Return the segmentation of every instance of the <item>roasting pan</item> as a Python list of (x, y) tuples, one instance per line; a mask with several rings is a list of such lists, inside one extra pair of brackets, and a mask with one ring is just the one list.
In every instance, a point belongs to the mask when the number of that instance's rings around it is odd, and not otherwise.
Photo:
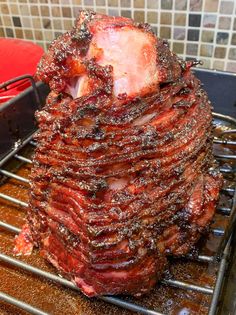
[[(170, 262), (170, 270), (165, 274), (164, 278), (150, 294), (139, 299), (124, 296), (114, 297), (107, 296), (90, 299), (84, 297), (74, 285), (56, 273), (54, 268), (42, 259), (36, 249), (30, 257), (14, 257), (12, 253), (15, 236), (24, 222), (25, 210), (27, 206), (28, 179), (31, 165), (31, 157), (36, 144), (32, 139), (34, 133), (37, 129), (34, 117), (34, 112), (43, 105), (49, 89), (41, 83), (35, 84), (30, 76), (22, 77), (31, 81), (32, 87), (28, 89), (10, 101), (0, 106), (0, 280), (0, 314), (7, 315), (45, 314), (66, 315), (118, 314), (125, 315), (138, 313), (150, 315), (186, 314), (220, 314), (227, 315), (236, 313), (236, 236), (235, 229), (236, 195), (235, 191), (236, 151), (235, 131), (236, 127), (236, 74), (215, 71), (196, 69), (196, 74), (202, 81), (214, 108), (215, 139), (215, 154), (219, 162), (221, 171), (225, 177), (225, 184), (222, 190), (216, 216), (209, 235), (200, 241), (197, 250), (184, 259), (175, 259)], [(6, 88), (9, 83), (0, 86), (0, 90)]]

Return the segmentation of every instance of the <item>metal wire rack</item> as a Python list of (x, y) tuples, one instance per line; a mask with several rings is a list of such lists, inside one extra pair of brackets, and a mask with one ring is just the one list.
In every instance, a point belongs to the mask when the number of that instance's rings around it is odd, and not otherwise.
[[(232, 208), (221, 207), (216, 210), (219, 212), (226, 215), (230, 215), (229, 225), (225, 230), (220, 228), (212, 229), (212, 233), (218, 236), (222, 236), (222, 238), (217, 255), (216, 257), (203, 255), (199, 255), (195, 258), (200, 262), (209, 263), (213, 263), (218, 256), (218, 274), (215, 287), (210, 288), (173, 279), (164, 279), (162, 282), (167, 285), (187, 290), (192, 290), (212, 296), (212, 300), (209, 314), (213, 315), (215, 312), (224, 274), (226, 267), (227, 258), (229, 254), (229, 248), (230, 236), (235, 225), (236, 215), (236, 195), (235, 188), (229, 187), (224, 187), (222, 193), (227, 192), (233, 194), (232, 203)], [(6, 255), (0, 252), (0, 261), (4, 262), (8, 264), (22, 269), (26, 271), (55, 282), (69, 288), (75, 290), (79, 290), (73, 283), (56, 275), (34, 267), (19, 260)], [(4, 164), (8, 161), (13, 158), (25, 163), (31, 163), (33, 162), (29, 159), (18, 153), (27, 143), (34, 147), (36, 144), (32, 139), (33, 135), (31, 135), (19, 146), (11, 151), (5, 158), (0, 161), (0, 173), (9, 178), (13, 178), (20, 182), (29, 183), (28, 179), (10, 172), (4, 169)], [(159, 315), (162, 313), (122, 300), (121, 298), (108, 296), (102, 296), (97, 298), (99, 299), (133, 311), (148, 315)], [(18, 300), (2, 292), (0, 294), (0, 300), (7, 302), (27, 311), (32, 314), (36, 314), (45, 315), (46, 313), (30, 305)], [(215, 143), (225, 146), (236, 146), (236, 141), (230, 140), (225, 140), (225, 136), (236, 132), (235, 130), (227, 130), (222, 134), (222, 138), (213, 140)], [(0, 198), (7, 200), (19, 206), (27, 208), (28, 204), (18, 199), (2, 193), (0, 193)], [(16, 234), (20, 232), (20, 229), (6, 222), (0, 221), (0, 228), (4, 229)], [(217, 154), (215, 158), (220, 159), (229, 160), (231, 161), (236, 160), (236, 156), (229, 154)], [(215, 118), (228, 121), (235, 123), (234, 119), (229, 117), (218, 114), (214, 114)], [(224, 174), (234, 173), (236, 170), (232, 168), (225, 167), (221, 167), (221, 172)]]
[[(222, 194), (227, 193), (232, 197), (232, 207), (220, 207), (216, 210), (223, 215), (229, 216), (229, 223), (226, 229), (220, 228), (214, 228), (210, 231), (216, 236), (221, 238), (219, 249), (215, 256), (199, 255), (194, 258), (198, 261), (204, 263), (217, 265), (218, 272), (216, 281), (214, 287), (208, 287), (177, 280), (179, 279), (166, 279), (162, 280), (163, 284), (185, 290), (190, 290), (211, 296), (211, 303), (208, 315), (214, 315), (216, 311), (219, 296), (222, 286), (224, 275), (227, 265), (227, 261), (230, 251), (230, 237), (236, 224), (236, 194), (235, 187), (229, 186), (222, 189)], [(33, 134), (19, 144), (19, 142), (0, 162), (0, 174), (7, 178), (12, 178), (22, 183), (29, 184), (29, 179), (25, 178), (5, 169), (6, 162), (7, 164), (12, 158), (24, 163), (32, 164), (32, 160), (21, 154), (21, 151), (26, 145), (34, 147), (37, 145), (33, 140)], [(3, 253), (0, 253), (0, 261), (14, 267), (55, 282), (68, 288), (79, 291), (79, 289), (71, 282), (55, 274), (44, 271)], [(159, 312), (127, 301), (118, 297), (108, 296), (100, 296), (98, 299), (141, 314), (152, 315), (164, 315)], [(46, 315), (47, 313), (41, 310), (15, 298), (3, 292), (0, 292), (0, 301), (6, 302), (35, 315)], [(232, 134), (236, 133), (235, 129), (225, 130), (219, 137), (214, 139), (214, 143), (223, 147), (236, 148), (236, 141), (232, 140)], [(28, 207), (27, 203), (19, 199), (4, 193), (0, 193), (0, 198), (24, 208)], [(6, 222), (0, 221), (0, 231), (5, 230), (14, 234), (18, 234), (21, 229)], [(236, 119), (230, 117), (214, 113), (214, 119), (236, 126)], [(236, 155), (230, 154), (223, 154), (224, 152), (215, 155), (217, 159), (224, 160), (232, 162), (236, 162)], [(222, 166), (220, 169), (223, 174), (233, 174), (236, 172), (235, 165), (229, 167)], [(189, 259), (193, 259), (191, 256)], [(38, 100), (38, 95), (36, 94)]]

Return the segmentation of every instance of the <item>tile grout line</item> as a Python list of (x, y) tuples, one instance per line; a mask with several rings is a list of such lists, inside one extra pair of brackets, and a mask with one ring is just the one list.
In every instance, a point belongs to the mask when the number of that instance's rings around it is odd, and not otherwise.
[(205, 4), (205, 0), (202, 1), (201, 16), (201, 23), (199, 29), (199, 41), (198, 46), (197, 57), (200, 61), (201, 57), (201, 49), (202, 41), (201, 41), (203, 29), (203, 19), (204, 15), (203, 11), (204, 13)]
[[(233, 35), (234, 18), (236, 18), (236, 15), (234, 14), (231, 19), (230, 29), (229, 30), (229, 34), (228, 43), (226, 47), (226, 54), (224, 59), (228, 60), (227, 61), (227, 64), (225, 61), (224, 69), (226, 72), (227, 68), (229, 62), (230, 64), (229, 53), (231, 47), (231, 43)], [(233, 12), (235, 12), (236, 8), (236, 1), (232, 2), (234, 3), (233, 8)]]

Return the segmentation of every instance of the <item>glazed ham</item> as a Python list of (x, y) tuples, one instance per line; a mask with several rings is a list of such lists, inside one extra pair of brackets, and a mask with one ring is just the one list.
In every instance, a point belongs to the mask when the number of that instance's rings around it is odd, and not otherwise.
[(49, 84), (51, 90), (44, 108), (37, 113), (39, 131), (36, 137), (38, 145), (35, 153), (31, 177), (30, 206), (28, 212), (28, 224), (33, 242), (40, 248), (43, 255), (65, 276), (71, 280), (88, 296), (107, 294), (123, 294), (141, 295), (149, 291), (161, 277), (169, 256), (183, 256), (191, 250), (202, 234), (206, 232), (213, 217), (222, 180), (212, 154), (212, 120), (211, 105), (199, 81), (190, 71), (193, 62), (184, 62), (169, 50), (168, 43), (156, 37), (147, 24), (138, 24), (127, 18), (106, 16), (82, 10), (74, 28), (54, 41), (38, 66), (37, 78)]

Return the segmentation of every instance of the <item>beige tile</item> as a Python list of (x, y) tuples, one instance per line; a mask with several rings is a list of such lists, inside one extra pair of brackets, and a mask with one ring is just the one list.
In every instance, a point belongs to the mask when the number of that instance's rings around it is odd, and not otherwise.
[(97, 6), (96, 12), (103, 14), (106, 14), (106, 9), (104, 8), (98, 8)]
[(94, 5), (94, 0), (84, 0), (84, 4), (87, 8), (87, 6), (93, 7)]
[[(87, 6), (86, 8), (87, 10), (91, 10), (94, 11), (94, 7), (90, 6), (91, 7)], [(83, 7), (82, 8), (83, 10)], [(117, 10), (118, 10), (118, 9), (117, 8)]]
[(220, 70), (224, 70), (224, 68), (225, 62), (220, 60), (215, 60), (213, 63), (213, 69)]
[(144, 23), (145, 19), (144, 18), (144, 12), (142, 11), (134, 11), (134, 18), (135, 22)]
[(201, 11), (202, 9), (202, 2), (204, 1), (200, 0), (190, 0), (190, 11)]
[(33, 5), (33, 6), (30, 7), (30, 9), (31, 15), (35, 16), (39, 16), (39, 10), (38, 6)]
[(32, 26), (32, 22), (31, 24), (32, 19), (29, 17), (22, 17), (21, 19), (22, 27), (27, 28), (31, 28)]
[(33, 28), (37, 29), (41, 29), (42, 27), (41, 20), (38, 18), (33, 17), (32, 20), (32, 22)]
[(205, 3), (204, 11), (209, 12), (217, 12), (218, 8), (218, 4), (219, 0), (206, 0)]
[(5, 37), (4, 29), (1, 27), (0, 28), (0, 37)]
[(208, 31), (204, 30), (203, 29), (201, 38), (202, 42), (206, 42), (210, 43), (214, 41), (214, 31)]
[(119, 16), (119, 12), (118, 8), (108, 8), (108, 15), (111, 16)]
[(201, 58), (202, 64), (198, 66), (201, 68), (205, 68), (207, 69), (211, 68), (211, 60), (207, 59)]
[(186, 53), (188, 55), (197, 57), (198, 51), (198, 44), (188, 43), (187, 42)]
[(49, 7), (47, 6), (40, 6), (40, 10), (41, 16), (50, 16)]
[(232, 34), (231, 45), (236, 45), (236, 33), (234, 33)]
[[(105, 6), (106, 2), (105, 0), (96, 0), (96, 5), (99, 6)], [(123, 0), (121, 0), (121, 1), (122, 1)]]
[(129, 18), (132, 18), (132, 15), (130, 10), (121, 10), (121, 16)]
[(234, 60), (236, 60), (236, 48), (230, 48), (229, 53), (229, 59)]
[(145, 6), (145, 1), (143, 0), (133, 0), (134, 8), (144, 8)]
[(19, 15), (19, 7), (15, 4), (10, 4), (9, 9), (10, 7), (10, 11), (12, 15)]
[(175, 9), (178, 10), (186, 10), (187, 8), (187, 0), (176, 0), (175, 3)]
[(64, 20), (63, 25), (64, 23), (64, 28), (67, 32), (67, 30), (71, 30), (73, 26), (73, 22), (70, 18), (70, 20)]
[(121, 7), (126, 7), (124, 8), (128, 7), (131, 7), (131, 0), (120, 0), (120, 3)]
[(13, 24), (11, 19), (10, 16), (2, 16), (2, 21), (4, 26), (9, 27), (13, 26), (11, 25)]
[(147, 8), (152, 9), (158, 9), (159, 7), (159, 1), (157, 0), (147, 0)]
[(8, 4), (0, 4), (0, 10), (1, 14), (9, 14), (9, 9)]
[(220, 13), (225, 14), (233, 14), (234, 2), (235, 1), (221, 1), (220, 8)]
[(65, 17), (71, 18), (72, 16), (71, 8), (69, 7), (62, 7), (62, 16)]
[(213, 53), (213, 45), (203, 44), (201, 44), (200, 51), (200, 55), (203, 56), (208, 57), (212, 57)]
[(216, 58), (220, 58), (221, 59), (225, 58), (226, 54), (226, 48), (224, 47), (215, 47), (214, 57)]
[[(170, 10), (172, 9), (173, 5), (173, 0), (161, 0), (161, 9)], [(180, 2), (183, 0), (179, 0), (176, 2)]]
[(16, 38), (20, 38), (20, 39), (24, 38), (23, 32), (22, 29), (15, 29)]
[(184, 28), (174, 28), (174, 33), (173, 35), (174, 39), (179, 40), (184, 40), (186, 37), (186, 29)]
[(175, 42), (173, 44), (173, 51), (177, 54), (183, 54), (184, 52), (184, 45), (183, 43)]
[(119, 5), (119, 1), (117, 0), (108, 0), (108, 7), (111, 6), (118, 6)]
[(219, 19), (219, 28), (222, 29), (230, 29), (231, 25), (231, 17), (220, 16)]
[(21, 15), (29, 16), (30, 14), (30, 6), (27, 4), (22, 5), (22, 4), (19, 6)]
[(28, 29), (24, 29), (23, 32), (24, 30), (24, 38), (26, 39), (33, 40), (34, 39), (32, 30)]
[(170, 39), (171, 37), (171, 29), (172, 28), (168, 27), (161, 26), (160, 29), (160, 37), (164, 39)]
[(52, 31), (48, 31), (46, 30), (43, 32), (44, 38), (46, 41), (52, 41), (54, 39), (54, 35)]
[(61, 17), (61, 12), (59, 7), (52, 7), (51, 10), (53, 18), (54, 17)]
[(172, 15), (173, 14), (164, 12), (162, 13), (161, 14), (161, 24), (170, 25), (171, 25), (172, 19)]
[(78, 6), (82, 4), (82, 1), (80, 0), (72, 0), (72, 4), (77, 5), (78, 5)]
[(59, 30), (61, 30), (63, 28), (62, 25), (62, 21), (59, 19), (55, 19), (54, 21), (53, 19), (53, 24), (52, 24), (54, 29)]
[(226, 70), (230, 72), (236, 72), (236, 62), (227, 62)]
[(149, 23), (153, 23), (153, 24), (157, 23), (158, 19), (158, 15), (156, 11), (151, 11), (147, 12), (147, 22)]
[(186, 24), (186, 14), (180, 13), (176, 13), (174, 17), (174, 25), (181, 26), (185, 26)]
[(36, 40), (43, 40), (43, 36), (42, 31), (38, 30), (34, 30), (34, 36)]

